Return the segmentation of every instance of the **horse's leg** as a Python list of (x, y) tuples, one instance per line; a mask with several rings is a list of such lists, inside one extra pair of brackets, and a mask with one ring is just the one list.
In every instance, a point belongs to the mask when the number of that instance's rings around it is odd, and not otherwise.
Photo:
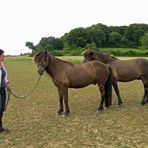
[(141, 78), (144, 86), (144, 94), (143, 98), (141, 102), (141, 105), (145, 105), (148, 101), (148, 78), (146, 78), (142, 76)]
[(101, 93), (101, 100), (100, 104), (98, 108), (98, 112), (99, 111), (103, 110), (103, 105), (105, 98), (105, 90), (104, 86), (106, 85), (102, 85), (98, 83), (99, 89)]
[(64, 101), (65, 105), (65, 109), (64, 116), (67, 116), (70, 112), (69, 106), (68, 103), (68, 88), (65, 88), (63, 92)]
[(58, 88), (59, 102), (59, 109), (57, 113), (59, 115), (61, 115), (63, 111), (63, 95), (62, 90)]
[(146, 98), (146, 103), (148, 103), (148, 95)]
[[(146, 102), (147, 102), (147, 96), (146, 96), (146, 93), (144, 92), (143, 98), (141, 102), (141, 105), (145, 105)], [(145, 90), (144, 90), (145, 91)]]
[(118, 105), (122, 104), (122, 101), (119, 90), (117, 83), (118, 82), (113, 80), (112, 83), (116, 94), (118, 99)]

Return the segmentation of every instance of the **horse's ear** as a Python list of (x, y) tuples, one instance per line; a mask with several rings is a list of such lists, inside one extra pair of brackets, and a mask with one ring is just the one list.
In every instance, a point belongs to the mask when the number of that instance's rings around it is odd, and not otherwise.
[(81, 54), (81, 56), (85, 56), (85, 51), (86, 53), (85, 49)]
[(46, 61), (48, 61), (50, 56), (49, 55), (47, 51), (44, 51), (44, 53)]

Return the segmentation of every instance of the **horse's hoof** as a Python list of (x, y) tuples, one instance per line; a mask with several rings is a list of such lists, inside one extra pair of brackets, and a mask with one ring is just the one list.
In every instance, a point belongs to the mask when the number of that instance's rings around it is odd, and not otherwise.
[(62, 115), (62, 114), (63, 113), (58, 111), (56, 114), (57, 116)]
[(120, 103), (118, 103), (118, 107), (121, 107), (122, 104)]
[(145, 102), (141, 102), (141, 105), (144, 106), (145, 104)]
[(109, 106), (104, 106), (107, 108), (109, 108)]
[(64, 118), (68, 117), (69, 114), (67, 113), (63, 113), (62, 117)]
[(96, 112), (104, 111), (103, 110), (103, 108), (98, 108)]
[(62, 117), (65, 118), (68, 116), (64, 114), (63, 113)]
[(118, 109), (119, 107), (119, 109), (123, 106), (121, 104), (119, 105), (120, 104), (116, 105)]
[(122, 105), (122, 102), (120, 101), (119, 100), (118, 105)]

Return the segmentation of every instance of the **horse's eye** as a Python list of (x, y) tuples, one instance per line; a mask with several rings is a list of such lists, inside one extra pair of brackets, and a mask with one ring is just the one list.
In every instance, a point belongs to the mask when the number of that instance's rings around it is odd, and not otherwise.
[(88, 56), (85, 58), (89, 61), (93, 60), (92, 59), (92, 57)]
[(88, 60), (91, 58), (88, 56), (85, 58)]
[(41, 64), (39, 64), (38, 67), (45, 67)]

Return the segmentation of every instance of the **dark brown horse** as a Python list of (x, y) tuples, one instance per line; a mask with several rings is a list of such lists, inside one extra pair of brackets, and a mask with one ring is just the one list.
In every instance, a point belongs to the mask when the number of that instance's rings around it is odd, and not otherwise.
[(115, 91), (118, 98), (118, 104), (121, 104), (122, 102), (119, 91), (117, 83), (117, 81), (123, 82), (127, 82), (132, 81), (138, 79), (138, 80), (142, 80), (144, 87), (144, 95), (142, 100), (141, 103), (143, 105), (148, 102), (148, 60), (141, 58), (139, 58), (131, 60), (119, 60), (119, 59), (115, 57), (110, 55), (111, 54), (107, 54), (90, 49), (86, 49), (82, 54), (84, 57), (84, 62), (86, 62), (94, 60), (98, 60), (109, 65), (112, 69), (112, 83)]
[(81, 88), (87, 86), (91, 84), (98, 84), (101, 94), (101, 102), (99, 107), (98, 110), (102, 110), (103, 108), (103, 103), (105, 99), (105, 106), (107, 107), (110, 105), (112, 92), (111, 87), (111, 70), (108, 66), (101, 62), (97, 61), (92, 61), (87, 63), (75, 65), (65, 61), (56, 58), (47, 53), (48, 52), (41, 51), (35, 55), (34, 60), (37, 65), (38, 69), (38, 73), (43, 76), (43, 72), (46, 71), (51, 77), (55, 86), (56, 86), (59, 94), (59, 106), (58, 115), (62, 114), (63, 110), (63, 98), (64, 100), (65, 106), (65, 110), (64, 114), (65, 116), (69, 114), (70, 110), (69, 111), (68, 98), (68, 88)]

